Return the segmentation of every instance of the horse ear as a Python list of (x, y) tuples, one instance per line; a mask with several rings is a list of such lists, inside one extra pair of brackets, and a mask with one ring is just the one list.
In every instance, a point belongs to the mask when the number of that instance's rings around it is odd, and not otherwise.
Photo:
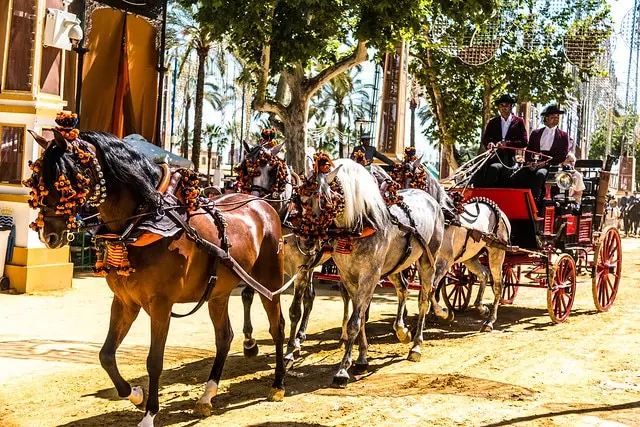
[(423, 156), (420, 156), (419, 158), (414, 161), (413, 166), (414, 169), (417, 168), (421, 165)]
[(282, 143), (277, 145), (270, 150), (271, 154), (274, 156), (275, 156), (281, 151), (284, 146), (284, 142)]
[(27, 130), (30, 134), (38, 144), (39, 145), (44, 149), (48, 148), (49, 143), (46, 139), (34, 131), (32, 130)]
[(60, 132), (54, 129), (53, 130), (55, 143), (57, 144), (59, 148), (66, 150), (68, 145), (68, 142)]
[(245, 141), (243, 141), (243, 147), (246, 153), (249, 153), (251, 149), (251, 148), (247, 142)]
[(337, 176), (339, 170), (341, 169), (342, 165), (340, 165), (330, 172), (326, 174), (326, 179), (327, 183), (331, 184)]
[(312, 158), (306, 155), (305, 160), (305, 169), (304, 173), (306, 178), (310, 178), (313, 174), (313, 169), (314, 163)]

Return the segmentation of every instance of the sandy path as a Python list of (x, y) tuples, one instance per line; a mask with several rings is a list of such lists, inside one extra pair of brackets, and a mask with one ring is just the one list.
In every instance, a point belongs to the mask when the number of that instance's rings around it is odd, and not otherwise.
[[(204, 309), (188, 319), (174, 320), (169, 335), (160, 395), (161, 411), (156, 418), (156, 426), (271, 425), (413, 425), (426, 422), (432, 425), (634, 426), (640, 424), (640, 309), (636, 300), (640, 292), (640, 240), (625, 240), (623, 281), (615, 305), (609, 313), (596, 314), (592, 303), (590, 278), (581, 277), (573, 313), (567, 323), (553, 326), (546, 313), (546, 296), (544, 290), (521, 289), (513, 306), (502, 306), (494, 333), (478, 334), (481, 319), (472, 311), (460, 314), (452, 325), (429, 324), (421, 363), (405, 361), (410, 346), (399, 344), (391, 330), (396, 298), (391, 290), (382, 290), (376, 297), (367, 326), (370, 339), (370, 372), (350, 383), (345, 391), (328, 387), (343, 352), (336, 347), (342, 310), (339, 293), (320, 285), (301, 359), (287, 377), (287, 396), (283, 403), (266, 402), (274, 367), (273, 348), (267, 329), (267, 319), (257, 299), (254, 308), (254, 327), (262, 350), (258, 358), (248, 359), (242, 355), (242, 312), (239, 294), (231, 299), (231, 316), (236, 336), (223, 376), (220, 393), (214, 400), (214, 415), (206, 419), (193, 418), (190, 411), (209, 373), (215, 352), (212, 326)], [(0, 295), (0, 426), (135, 426), (144, 414), (119, 398), (96, 356), (107, 330), (111, 294), (102, 279), (78, 278), (71, 291), (28, 296)], [(146, 385), (146, 357), (149, 333), (149, 318), (141, 314), (117, 355), (122, 373), (135, 385)], [(284, 306), (288, 311), (291, 295), (284, 295)], [(415, 310), (415, 295), (411, 295), (410, 312)]]

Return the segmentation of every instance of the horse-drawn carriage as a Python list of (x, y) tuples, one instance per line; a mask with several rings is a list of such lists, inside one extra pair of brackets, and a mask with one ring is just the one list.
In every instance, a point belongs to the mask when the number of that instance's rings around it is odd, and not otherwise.
[[(584, 175), (585, 188), (580, 202), (568, 197), (573, 175), (558, 168), (550, 171), (545, 187), (544, 204), (537, 206), (530, 189), (500, 188), (470, 188), (454, 185), (451, 191), (461, 192), (464, 201), (475, 199), (485, 199), (494, 202), (507, 216), (511, 224), (511, 240), (503, 266), (501, 304), (512, 304), (521, 286), (547, 290), (547, 306), (549, 315), (554, 323), (564, 322), (570, 314), (576, 291), (576, 276), (587, 273), (592, 276), (592, 290), (595, 307), (599, 311), (607, 311), (616, 299), (622, 264), (622, 251), (619, 233), (615, 227), (605, 227), (606, 199), (610, 172), (601, 160), (578, 160), (575, 170)], [(461, 313), (470, 305), (473, 289), (478, 283), (478, 278), (462, 263), (455, 263), (440, 284), (439, 296), (443, 299), (448, 308)], [(340, 281), (339, 276), (334, 264), (329, 261), (314, 275), (317, 280)], [(420, 289), (415, 270), (406, 271), (409, 289)], [(391, 283), (383, 279), (380, 284), (386, 287), (393, 287)], [(473, 216), (468, 208), (462, 215)], [(486, 263), (486, 259), (480, 257), (481, 262)]]

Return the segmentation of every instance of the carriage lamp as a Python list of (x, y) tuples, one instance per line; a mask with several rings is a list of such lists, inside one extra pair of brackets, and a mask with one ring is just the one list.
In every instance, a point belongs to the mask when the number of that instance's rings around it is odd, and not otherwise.
[(572, 174), (568, 172), (564, 171), (560, 172), (556, 175), (556, 184), (561, 191), (565, 191), (572, 187), (574, 183), (574, 179)]

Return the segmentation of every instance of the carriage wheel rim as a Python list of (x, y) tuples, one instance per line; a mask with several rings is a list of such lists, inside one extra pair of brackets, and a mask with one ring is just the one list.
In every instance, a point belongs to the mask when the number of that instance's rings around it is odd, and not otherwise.
[(462, 311), (468, 307), (471, 295), (471, 288), (476, 276), (466, 270), (468, 269), (461, 263), (455, 263), (445, 277), (445, 284), (443, 288), (446, 305), (451, 309), (457, 312)]
[(505, 264), (503, 268), (503, 284), (502, 293), (500, 301), (501, 304), (512, 304), (517, 294), (518, 290), (518, 285), (520, 281), (519, 274), (519, 268), (517, 272), (513, 265), (509, 264)]
[(596, 269), (592, 286), (594, 303), (598, 311), (607, 311), (613, 304), (617, 295), (619, 284), (621, 277), (622, 260), (621, 253), (621, 242), (618, 234), (615, 229), (610, 228), (605, 231), (597, 252)]
[(548, 290), (548, 311), (551, 318), (554, 323), (559, 323), (563, 322), (569, 317), (575, 297), (576, 277), (575, 263), (569, 255), (563, 255), (557, 262), (556, 268), (553, 278), (553, 288)]

